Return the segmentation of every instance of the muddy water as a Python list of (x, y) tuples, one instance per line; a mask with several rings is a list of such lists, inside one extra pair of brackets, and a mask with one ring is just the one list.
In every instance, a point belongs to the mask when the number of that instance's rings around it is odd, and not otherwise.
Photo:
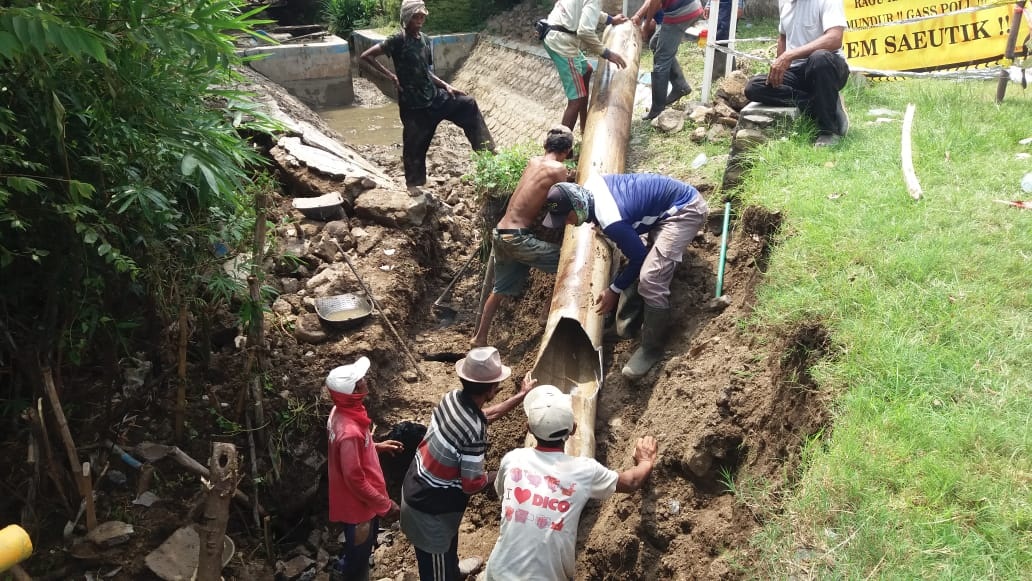
[(341, 134), (349, 145), (388, 145), (401, 143), (402, 126), (398, 114), (398, 107), (394, 102), (386, 105), (374, 107), (350, 107), (322, 110), (317, 113), (326, 121), (329, 126)]

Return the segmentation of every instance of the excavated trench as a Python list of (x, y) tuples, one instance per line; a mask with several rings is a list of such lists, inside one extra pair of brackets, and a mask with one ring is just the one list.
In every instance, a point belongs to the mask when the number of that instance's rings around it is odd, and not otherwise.
[[(481, 245), (480, 228), (496, 219), (501, 208), (484, 209), (461, 177), (471, 170), (468, 145), (459, 129), (445, 123), (436, 136), (428, 158), (433, 196), (421, 201), (420, 215), (384, 212), (378, 203), (408, 194), (382, 185), (379, 178), (353, 179), (330, 176), (303, 165), (281, 145), (267, 144), (283, 191), (270, 211), (276, 252), (268, 261), (269, 283), (280, 293), (266, 318), (269, 372), (265, 374), (265, 410), (278, 419), (259, 430), (257, 453), (248, 453), (241, 487), (269, 512), (267, 537), (245, 506), (232, 510), (228, 534), (236, 540), (237, 554), (223, 572), (227, 579), (272, 579), (273, 563), (308, 556), (320, 572), (337, 549), (338, 526), (326, 522), (325, 419), (330, 407), (321, 386), (328, 369), (366, 354), (373, 362), (367, 403), (378, 440), (399, 426), (403, 436), (412, 436), (411, 422), (424, 424), (443, 394), (458, 387), (453, 362), (467, 352), (480, 302), (484, 265), (479, 256), (455, 285), (449, 304), (457, 312), (454, 324), (442, 327), (431, 304)], [(781, 216), (753, 207), (735, 210), (724, 278), (725, 309), (708, 309), (715, 285), (721, 236), (708, 230), (694, 241), (672, 284), (673, 322), (666, 358), (638, 383), (627, 382), (618, 371), (635, 346), (635, 341), (604, 342), (601, 349), (603, 381), (597, 397), (595, 457), (616, 470), (630, 467), (635, 438), (651, 433), (660, 441), (660, 460), (644, 490), (591, 505), (580, 521), (577, 579), (734, 579), (758, 574), (749, 540), (763, 520), (779, 510), (778, 493), (791, 485), (803, 442), (826, 427), (830, 416), (807, 370), (830, 351), (830, 338), (819, 322), (790, 330), (746, 326)], [(476, 95), (501, 146), (539, 138), (560, 115), (563, 102), (557, 79), (543, 57), (507, 40), (480, 42), (452, 83)], [(201, 506), (195, 481), (165, 464), (158, 464), (160, 503), (148, 508), (133, 505), (127, 491), (101, 491), (99, 510), (121, 511), (140, 531), (129, 544), (90, 554), (54, 569), (69, 576), (80, 570), (113, 571), (113, 579), (149, 579), (142, 558), (191, 517), (189, 507)], [(555, 279), (536, 271), (520, 299), (502, 304), (490, 339), (515, 372), (498, 397), (508, 397), (537, 360)], [(127, 447), (142, 441), (170, 442), (171, 392), (153, 388), (140, 399), (107, 405), (106, 417), (131, 417), (133, 421), (72, 426), (84, 441), (109, 437)], [(243, 352), (236, 347), (231, 340), (217, 342), (209, 364), (190, 363), (190, 380), (223, 402), (232, 402), (247, 389)], [(501, 507), (491, 492), (473, 497), (460, 532), (459, 556), (488, 558), (497, 535)], [(313, 310), (313, 297), (363, 290), (368, 287), (381, 309), (360, 327), (322, 328)], [(180, 447), (195, 458), (207, 459), (210, 440), (235, 441), (240, 450), (250, 450), (245, 431), (217, 423), (210, 401), (197, 397), (190, 400), (187, 420), (202, 433)], [(375, 557), (374, 580), (416, 570), (412, 549), (395, 525), (382, 533)], [(524, 444), (525, 420), (519, 409), (491, 425), (488, 468), (496, 467), (504, 452)], [(291, 206), (291, 197), (341, 191), (346, 214), (331, 222), (303, 219)], [(374, 166), (371, 175), (400, 179), (400, 145), (367, 141), (350, 148)], [(282, 90), (255, 78), (251, 81), (289, 116), (332, 135), (325, 122)], [(389, 112), (391, 105), (360, 78), (355, 86), (360, 106)], [(384, 466), (395, 499), (406, 464), (403, 459)], [(55, 546), (62, 521), (42, 529), (39, 546)], [(719, 206), (714, 184), (696, 183), (714, 208)], [(357, 277), (345, 264), (334, 243), (339, 242), (356, 267)], [(626, 171), (653, 171), (646, 160), (627, 167)], [(366, 121), (380, 112), (359, 111)], [(229, 408), (218, 419), (234, 419)]]
[[(587, 510), (580, 524), (578, 579), (728, 579), (756, 572), (749, 540), (766, 516), (778, 511), (778, 491), (790, 485), (802, 444), (827, 426), (828, 413), (806, 370), (829, 352), (829, 338), (819, 323), (794, 329), (749, 328), (742, 323), (750, 314), (780, 216), (752, 206), (734, 213), (723, 289), (731, 303), (724, 309), (707, 308), (715, 286), (720, 233), (706, 232), (694, 242), (672, 285), (674, 328), (664, 361), (639, 382), (627, 382), (618, 371), (636, 344), (631, 340), (602, 345), (604, 379), (597, 403), (596, 458), (617, 470), (629, 467), (635, 438), (649, 433), (659, 438), (661, 459), (644, 491), (628, 496), (616, 496)], [(467, 350), (479, 304), (484, 265), (480, 259), (456, 285), (449, 304), (458, 311), (455, 323), (442, 329), (430, 305), (480, 244), (477, 202), (459, 176), (469, 171), (468, 147), (459, 130), (444, 123), (428, 157), (434, 198), (428, 223), (416, 228), (386, 229), (381, 242), (365, 248), (359, 260), (377, 262), (387, 245), (401, 249), (396, 264), (412, 261), (387, 272), (370, 263), (364, 271), (427, 377), (415, 377), (398, 343), (381, 325), (371, 325), (316, 346), (298, 373), (306, 375), (306, 388), (317, 390), (319, 378), (329, 366), (364, 352), (374, 359), (374, 393), (369, 406), (381, 436), (400, 421), (427, 422), (432, 407), (444, 393), (457, 387), (452, 363)], [(561, 111), (561, 92), (541, 56), (508, 41), (480, 41), (453, 82), (476, 96), (500, 145), (536, 139)], [(535, 363), (554, 283), (553, 276), (535, 272), (521, 300), (504, 303), (490, 339), (513, 369), (517, 382)], [(474, 496), (460, 534), (460, 556), (487, 558), (497, 535), (500, 505), (492, 493)], [(374, 578), (414, 570), (413, 553), (400, 531), (389, 530), (377, 550)], [(524, 444), (525, 422), (519, 409), (490, 427), (489, 467), (496, 466), (505, 451)], [(355, 148), (394, 177), (400, 176), (398, 145), (363, 144)], [(389, 109), (380, 96), (369, 95), (367, 104), (377, 111), (356, 113), (363, 120)], [(714, 184), (698, 183), (697, 187), (718, 207)], [(387, 468), (395, 492), (404, 464)], [(736, 498), (731, 489), (750, 490), (750, 498)], [(626, 171), (650, 171), (646, 161)], [(507, 397), (517, 386), (508, 384), (499, 397)], [(351, 227), (370, 228), (358, 219)]]

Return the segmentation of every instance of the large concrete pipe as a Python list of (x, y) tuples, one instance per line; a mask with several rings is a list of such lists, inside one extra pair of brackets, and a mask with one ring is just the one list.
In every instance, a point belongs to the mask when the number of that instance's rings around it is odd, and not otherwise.
[[(538, 356), (532, 374), (539, 384), (551, 384), (572, 395), (577, 431), (566, 443), (566, 453), (593, 458), (595, 446), (595, 417), (598, 393), (603, 381), (602, 345), (603, 317), (595, 313), (594, 298), (610, 284), (614, 258), (612, 247), (590, 223), (577, 227), (569, 227), (565, 230), (550, 311)], [(629, 138), (641, 47), (640, 33), (632, 24), (626, 23), (609, 29), (603, 40), (609, 49), (621, 55), (628, 65), (622, 70), (602, 59), (595, 74), (578, 168), (578, 182), (583, 184), (592, 173), (619, 173), (624, 170), (626, 149)]]

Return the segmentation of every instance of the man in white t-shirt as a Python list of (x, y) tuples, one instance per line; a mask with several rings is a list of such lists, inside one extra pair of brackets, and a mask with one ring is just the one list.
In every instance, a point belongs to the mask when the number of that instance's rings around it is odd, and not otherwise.
[(524, 401), (529, 430), (538, 442), (534, 448), (521, 448), (508, 452), (502, 459), (494, 485), (502, 503), (500, 535), (489, 558), (486, 573), (487, 581), (574, 580), (576, 558), (575, 549), (579, 519), (587, 502), (592, 499), (606, 499), (615, 492), (631, 493), (639, 489), (652, 471), (657, 455), (657, 443), (653, 437), (647, 436), (637, 441), (634, 454), (635, 466), (620, 473), (610, 470), (592, 458), (571, 456), (564, 452), (565, 441), (576, 429), (570, 396), (551, 385), (542, 385), (530, 390)]
[(743, 92), (750, 100), (773, 106), (795, 106), (815, 120), (818, 131), (815, 146), (835, 145), (846, 133), (849, 123), (839, 92), (848, 80), (849, 70), (842, 48), (842, 40), (847, 24), (842, 0), (779, 0), (780, 17), (776, 59), (772, 63), (769, 73), (752, 77)]

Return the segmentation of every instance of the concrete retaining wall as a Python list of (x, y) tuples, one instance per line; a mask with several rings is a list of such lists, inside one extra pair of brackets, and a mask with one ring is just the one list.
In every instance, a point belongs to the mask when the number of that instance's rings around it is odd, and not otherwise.
[(494, 39), (481, 39), (456, 77), (451, 83), (474, 96), (483, 111), (489, 128), (498, 145), (508, 147), (523, 142), (542, 143), (548, 128), (559, 123), (566, 105), (566, 100), (560, 80), (554, 66), (540, 45), (528, 45)]
[(241, 52), (247, 56), (263, 54), (267, 57), (249, 63), (252, 68), (280, 85), (314, 109), (351, 105), (354, 100), (351, 67), (351, 55), (348, 43), (339, 37), (328, 35), (323, 41), (300, 44), (284, 44), (245, 49)]

